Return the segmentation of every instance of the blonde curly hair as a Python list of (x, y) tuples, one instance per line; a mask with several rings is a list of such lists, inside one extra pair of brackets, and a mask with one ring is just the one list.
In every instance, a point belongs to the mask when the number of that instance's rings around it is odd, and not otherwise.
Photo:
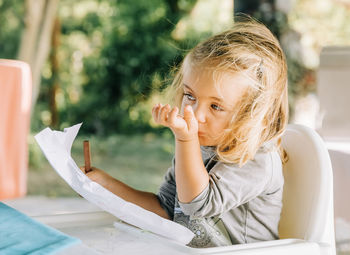
[(236, 111), (231, 120), (229, 125), (222, 135), (216, 149), (219, 160), (231, 163), (236, 163), (241, 166), (254, 157), (259, 148), (266, 142), (272, 140), (276, 141), (275, 145), (278, 147), (283, 163), (287, 161), (287, 155), (281, 146), (281, 137), (288, 122), (288, 100), (287, 77), (287, 67), (285, 57), (278, 41), (264, 25), (252, 20), (235, 23), (232, 28), (210, 38), (194, 47), (186, 56), (176, 73), (171, 87), (175, 92), (174, 103), (180, 107), (183, 96), (183, 73), (185, 61), (193, 65), (208, 68), (214, 72), (228, 72), (244, 74), (252, 82), (236, 106)]

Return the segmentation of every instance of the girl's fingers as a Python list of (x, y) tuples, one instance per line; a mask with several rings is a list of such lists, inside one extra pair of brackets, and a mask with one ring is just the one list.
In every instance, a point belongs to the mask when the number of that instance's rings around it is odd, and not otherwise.
[(158, 114), (160, 106), (160, 104), (155, 105), (152, 109), (152, 116), (156, 123), (157, 121), (158, 123)]
[(167, 127), (174, 125), (179, 111), (178, 107), (170, 108), (172, 107), (168, 104), (163, 106), (162, 104), (156, 104), (152, 109), (152, 116), (156, 123), (166, 126), (169, 126)]
[(185, 105), (184, 112), (184, 118), (186, 121), (187, 123), (189, 119), (190, 121), (194, 116), (193, 110), (191, 106), (187, 105), (186, 107)]
[(156, 116), (158, 123), (161, 123), (161, 119), (160, 119), (162, 108), (163, 110), (163, 105), (161, 104), (159, 104), (159, 106), (157, 110), (157, 116)]
[(174, 125), (175, 121), (177, 117), (177, 115), (179, 111), (180, 110), (176, 107), (174, 107), (170, 112), (168, 115), (168, 122), (170, 125)]
[(167, 124), (168, 114), (170, 110), (170, 105), (168, 104), (164, 106), (163, 106), (160, 111), (159, 115), (159, 119), (162, 124), (165, 125)]
[(85, 166), (81, 166), (79, 167), (81, 171), (85, 174), (86, 173), (85, 170)]
[(154, 108), (153, 117), (157, 124), (158, 122), (158, 125), (160, 121), (159, 118), (160, 110), (162, 106), (161, 104), (157, 104)]
[(184, 109), (184, 119), (186, 122), (189, 130), (193, 130), (193, 129), (197, 128), (198, 124), (198, 123), (195, 117), (193, 110), (191, 106), (187, 105)]

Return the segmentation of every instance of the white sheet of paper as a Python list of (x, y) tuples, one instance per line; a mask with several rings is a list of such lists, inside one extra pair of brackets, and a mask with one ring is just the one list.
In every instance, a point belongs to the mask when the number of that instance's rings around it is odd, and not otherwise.
[(62, 178), (78, 193), (90, 202), (98, 206), (102, 209), (114, 215), (125, 222), (151, 232), (179, 242), (183, 244), (189, 243), (195, 235), (189, 229), (179, 224), (161, 217), (156, 214), (124, 200), (109, 191), (97, 183), (90, 180), (79, 168), (71, 156), (71, 148), (75, 138), (82, 124), (81, 123), (65, 129), (62, 131), (53, 131), (49, 128), (46, 128), (36, 135), (35, 138), (41, 149), (51, 165)]

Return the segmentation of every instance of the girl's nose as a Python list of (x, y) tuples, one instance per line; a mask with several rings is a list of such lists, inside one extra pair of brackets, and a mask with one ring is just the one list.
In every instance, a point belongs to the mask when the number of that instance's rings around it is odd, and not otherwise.
[(206, 114), (204, 109), (197, 104), (196, 104), (192, 106), (194, 114), (198, 122), (203, 123), (205, 123), (206, 119)]

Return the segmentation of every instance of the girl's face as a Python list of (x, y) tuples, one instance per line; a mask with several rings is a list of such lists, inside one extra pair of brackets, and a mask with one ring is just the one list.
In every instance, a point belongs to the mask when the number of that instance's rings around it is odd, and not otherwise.
[(248, 85), (248, 79), (238, 74), (234, 74), (226, 72), (215, 73), (215, 76), (209, 69), (195, 68), (185, 64), (183, 70), (183, 96), (181, 108), (181, 114), (183, 114), (183, 110), (186, 105), (191, 105), (198, 123), (198, 134), (200, 145), (205, 146), (214, 146), (218, 145), (220, 138), (223, 133), (224, 129), (228, 128), (229, 123), (233, 115), (235, 106), (236, 104), (244, 93)]

